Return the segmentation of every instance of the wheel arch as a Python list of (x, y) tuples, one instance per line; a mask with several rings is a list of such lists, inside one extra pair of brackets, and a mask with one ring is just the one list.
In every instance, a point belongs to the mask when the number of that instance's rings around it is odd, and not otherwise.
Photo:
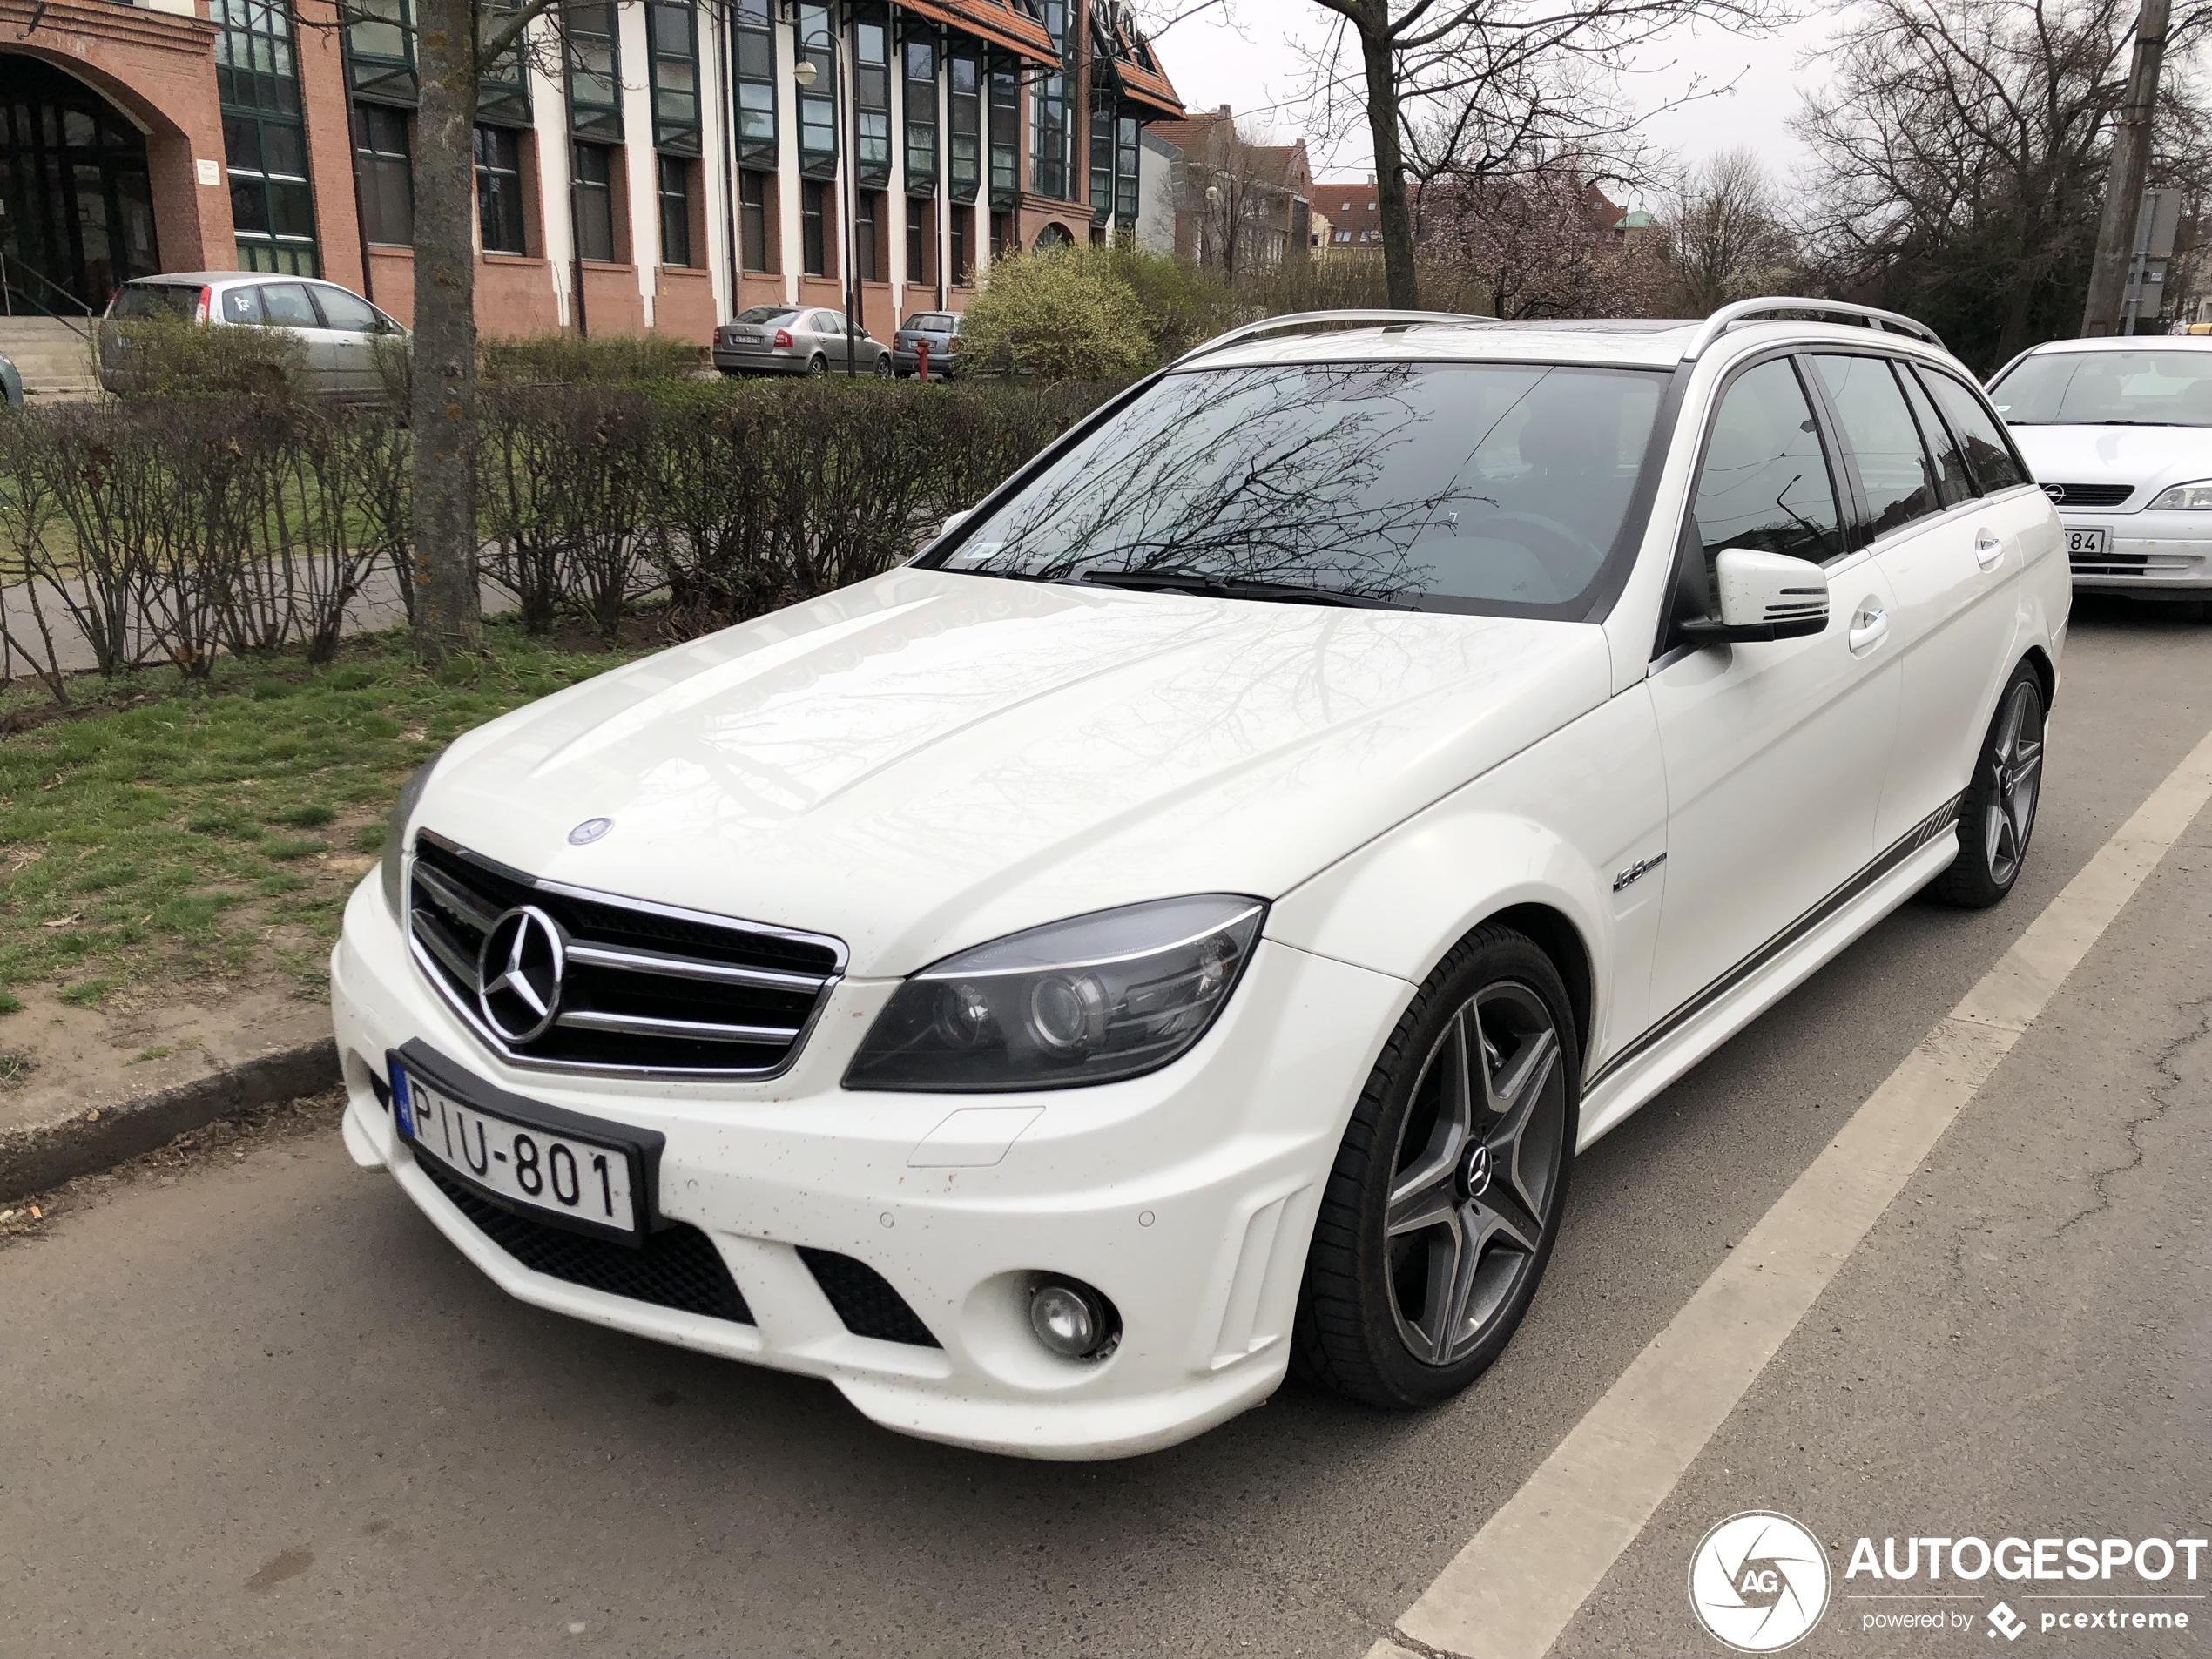
[(2045, 648), (2040, 644), (2030, 646), (2021, 659), (2035, 671), (2040, 684), (2047, 712), (2054, 704), (2058, 680), (2056, 667)]
[(1494, 924), (1508, 927), (1529, 938), (1552, 961), (1566, 988), (1575, 1030), (1581, 1069), (1586, 1070), (1592, 1042), (1595, 989), (1591, 951), (1575, 922), (1561, 910), (1545, 902), (1523, 902), (1507, 906), (1484, 918), (1476, 927)]

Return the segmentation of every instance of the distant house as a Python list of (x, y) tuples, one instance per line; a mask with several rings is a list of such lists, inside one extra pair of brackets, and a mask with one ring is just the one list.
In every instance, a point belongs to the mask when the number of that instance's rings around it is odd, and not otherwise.
[(1145, 128), (1139, 177), (1147, 181), (1156, 156), (1163, 171), (1157, 196), (1141, 192), (1138, 236), (1148, 246), (1174, 253), (1228, 273), (1278, 270), (1286, 259), (1307, 254), (1311, 238), (1311, 171), (1303, 140), (1282, 145), (1258, 142), (1239, 132), (1231, 108), (1224, 104), (1213, 111), (1151, 123)]
[(1324, 257), (1359, 251), (1380, 252), (1381, 241), (1378, 192), (1372, 174), (1362, 180), (1314, 182), (1309, 193), (1314, 212), (1327, 218), (1327, 239), (1316, 246), (1315, 252)]

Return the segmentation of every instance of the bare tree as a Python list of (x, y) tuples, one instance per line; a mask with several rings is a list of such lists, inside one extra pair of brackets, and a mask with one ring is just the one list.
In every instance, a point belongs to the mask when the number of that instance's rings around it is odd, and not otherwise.
[(1746, 147), (1717, 153), (1683, 175), (1665, 210), (1666, 230), (1671, 251), (1675, 307), (1685, 314), (1702, 317), (1734, 300), (1760, 294), (1792, 291), (1801, 280), (1795, 241), (1787, 226), (1775, 185), (1755, 152)]
[(1315, 0), (1343, 22), (1316, 62), (1314, 88), (1325, 125), (1342, 132), (1355, 112), (1366, 125), (1375, 158), (1379, 219), (1392, 305), (1418, 305), (1414, 205), (1407, 185), (1448, 178), (1484, 179), (1541, 170), (1564, 151), (1591, 158), (1624, 145), (1649, 112), (1635, 110), (1617, 91), (1635, 50), (1693, 19), (1748, 33), (1765, 30), (1783, 16), (1782, 0)]
[(1802, 230), (1831, 287), (1911, 310), (1933, 322), (1968, 356), (1993, 365), (2038, 339), (2071, 332), (2078, 316), (2101, 206), (2108, 126), (2123, 94), (2134, 11), (2133, 0), (1865, 0), (1833, 46), (1834, 76), (1827, 89), (1809, 98), (1797, 127), (1814, 153)]
[(1184, 189), (1197, 226), (1199, 245), (1192, 251), (1202, 264), (1217, 268), (1231, 281), (1241, 273), (1271, 271), (1280, 266), (1298, 229), (1291, 209), (1304, 181), (1293, 178), (1297, 147), (1271, 144), (1264, 129), (1247, 138), (1225, 109), (1209, 119), (1203, 140), (1184, 152)]

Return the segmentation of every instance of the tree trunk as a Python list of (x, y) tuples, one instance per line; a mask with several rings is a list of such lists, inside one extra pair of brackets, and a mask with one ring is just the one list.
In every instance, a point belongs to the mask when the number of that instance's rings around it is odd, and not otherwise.
[(1393, 308), (1418, 309), (1420, 299), (1415, 263), (1412, 223), (1405, 180), (1394, 54), (1386, 31), (1389, 25), (1386, 0), (1377, 0), (1371, 9), (1372, 17), (1357, 22), (1367, 91), (1367, 109), (1375, 161), (1380, 233), (1383, 241), (1388, 303)]
[(2085, 337), (2118, 334), (2136, 241), (2141, 201), (2148, 174), (2153, 125), (2168, 21), (2168, 0), (2143, 0), (2138, 17), (2130, 78), (2114, 123), (2106, 194), (2081, 327)]
[(482, 649), (475, 517), (475, 321), (473, 311), (475, 196), (473, 138), (478, 98), (473, 0), (416, 0), (421, 90), (414, 172), (415, 260), (412, 397), (415, 642), (424, 660), (433, 665)]

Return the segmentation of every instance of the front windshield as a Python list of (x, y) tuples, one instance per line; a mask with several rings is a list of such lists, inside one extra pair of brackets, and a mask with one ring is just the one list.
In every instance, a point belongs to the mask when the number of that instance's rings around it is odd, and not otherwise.
[(1992, 388), (1991, 397), (1999, 412), (2012, 425), (2077, 424), (2122, 424), (2212, 427), (2212, 352), (2150, 348), (2143, 351), (2081, 351), (2039, 354), (2022, 360)]
[(1568, 615), (1595, 581), (1621, 533), (1666, 381), (1662, 372), (1501, 363), (1332, 363), (1191, 370), (1168, 376), (1076, 444), (1005, 505), (966, 528), (958, 545), (922, 563), (981, 574), (1152, 586), (1260, 584), (1439, 609)]

